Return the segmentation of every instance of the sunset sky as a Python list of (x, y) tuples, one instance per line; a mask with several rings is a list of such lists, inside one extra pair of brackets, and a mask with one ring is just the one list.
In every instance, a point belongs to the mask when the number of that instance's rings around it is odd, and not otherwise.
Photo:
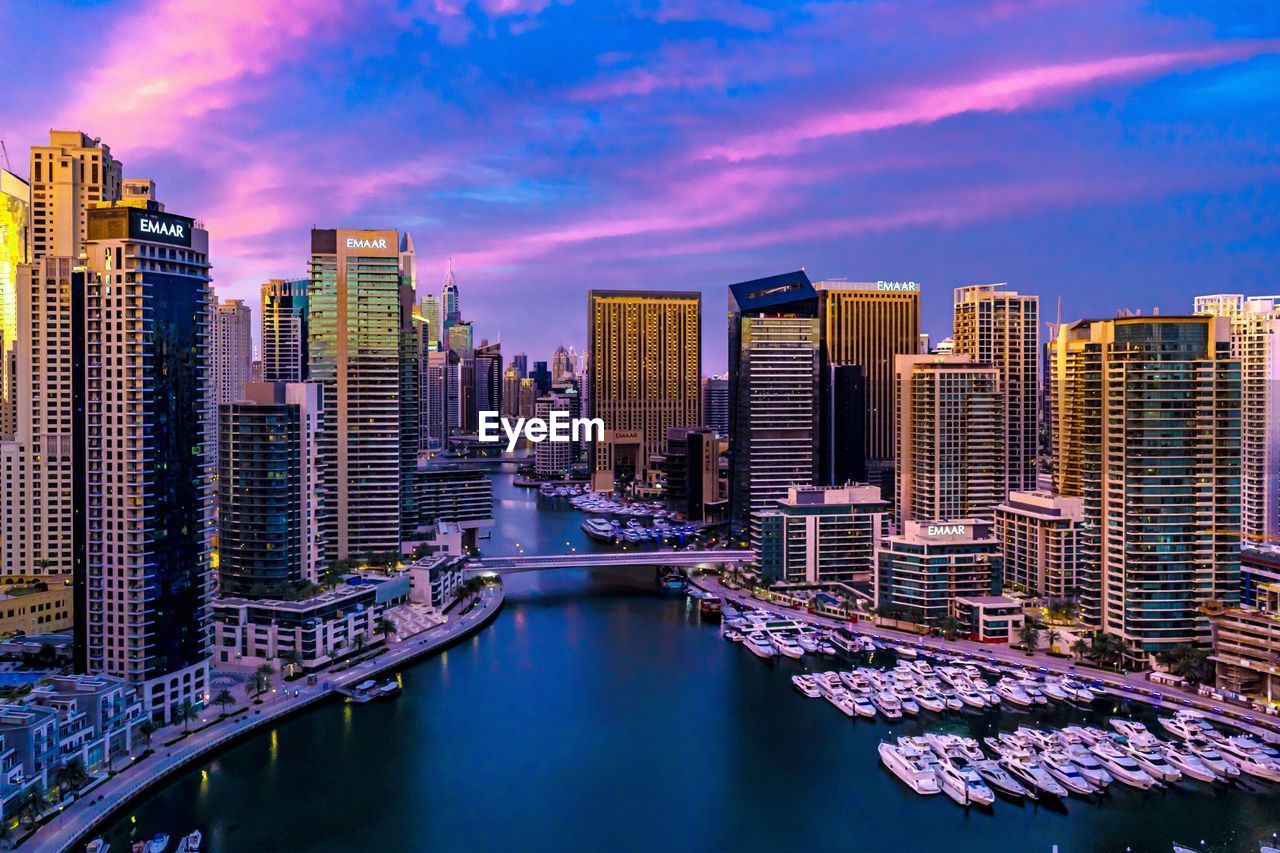
[(921, 281), (925, 329), (939, 339), (949, 333), (951, 288), (995, 280), (1042, 297), (1042, 315), (1109, 315), (1118, 307), (1187, 311), (1196, 292), (1280, 293), (1280, 3), (1264, 2), (1087, 2), (1069, 0), (810, 3), (433, 0), (389, 4), (339, 0), (31, 4), (0, 2), (0, 132), (17, 173), (27, 175), (29, 146), (46, 140), (49, 127), (84, 130), (109, 144), (130, 177), (153, 177), (169, 210), (202, 219), (210, 232), (218, 295), (256, 302), (262, 280), (305, 275), (310, 227), (393, 227), (413, 233), (419, 254), (419, 289), (437, 291), (451, 255), (465, 312), (483, 336), (542, 361), (558, 343), (585, 345), (586, 291), (591, 287), (700, 289), (704, 295), (705, 372), (724, 370), (726, 284), (803, 267), (817, 278)]

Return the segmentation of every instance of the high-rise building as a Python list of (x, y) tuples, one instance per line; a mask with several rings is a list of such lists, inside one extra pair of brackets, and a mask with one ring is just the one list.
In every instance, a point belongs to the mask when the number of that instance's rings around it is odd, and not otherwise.
[(959, 617), (958, 601), (962, 599), (981, 600), (1000, 594), (1002, 566), (998, 540), (992, 535), (992, 522), (969, 519), (955, 519), (943, 525), (907, 520), (901, 533), (883, 539), (877, 557), (874, 592), (877, 607), (889, 611), (898, 611), (906, 618), (917, 623), (938, 625), (948, 618)]
[(1240, 600), (1240, 363), (1231, 357), (1230, 320), (1216, 317), (1126, 316), (1110, 320), (1084, 320), (1059, 327), (1052, 354), (1052, 393), (1055, 493), (1084, 499), (1078, 578), (1082, 618), (1089, 624), (1122, 639), (1131, 663), (1181, 643), (1208, 641), (1208, 622), (1199, 608), (1209, 599), (1232, 605)]
[(475, 405), (477, 413), (481, 411), (501, 412), (503, 400), (503, 364), (500, 343), (484, 343), (475, 350)]
[[(588, 325), (594, 357), (589, 370), (589, 417), (602, 419), (605, 429), (604, 441), (591, 445), (591, 465), (594, 486), (602, 491), (612, 489), (615, 483), (638, 482), (645, 478), (649, 457), (662, 451), (668, 429), (701, 425), (701, 294), (688, 292), (591, 290), (588, 299)], [(534, 377), (541, 382), (545, 364), (535, 363)]]
[(452, 262), (450, 257), (442, 290), (441, 303), (443, 314), (444, 329), (447, 329), (454, 324), (461, 321), (460, 296), (459, 289), (452, 268)]
[(520, 380), (517, 417), (529, 418), (534, 416), (538, 396), (536, 382), (531, 378), (524, 378)]
[[(817, 293), (803, 270), (731, 285), (729, 289), (728, 371), (731, 454), (729, 507), (731, 530), (760, 543), (759, 513), (775, 508), (777, 501), (786, 497), (791, 486), (816, 485), (818, 476), (821, 334)], [(599, 347), (593, 346), (593, 362), (602, 358)]]
[(994, 508), (1004, 498), (1003, 394), (998, 369), (977, 363), (969, 355), (901, 355), (896, 358), (897, 374), (898, 433), (895, 463), (897, 491), (895, 509), (899, 522), (915, 520), (929, 523), (971, 518), (990, 519)]
[(549, 392), (552, 386), (552, 379), (550, 371), (547, 366), (547, 362), (539, 361), (535, 361), (529, 375), (534, 381), (539, 394), (541, 395)]
[(506, 369), (503, 374), (502, 406), (501, 413), (503, 417), (513, 418), (518, 417), (520, 401), (520, 388), (522, 379), (514, 366)]
[(511, 366), (518, 371), (519, 377), (523, 379), (529, 376), (528, 357), (526, 353), (521, 352), (512, 356)]
[(219, 567), (221, 594), (252, 597), (281, 597), (319, 580), (323, 557), (320, 533), (320, 475), (318, 445), (322, 420), (320, 385), (313, 383), (250, 383), (242, 400), (221, 404), (219, 420)]
[(76, 380), (73, 385), (77, 466), (84, 466), (73, 487), (77, 663), (85, 672), (118, 675), (138, 684), (149, 715), (168, 723), (185, 700), (202, 706), (209, 689), (209, 607), (213, 586), (213, 403), (211, 343), (215, 304), (210, 282), (207, 233), (191, 219), (141, 207), (123, 206), (89, 211), (86, 248), (88, 271), (72, 273), (73, 340), (83, 340), (83, 358), (75, 361)]
[(956, 288), (954, 300), (954, 352), (971, 355), (976, 361), (998, 369), (1004, 397), (1004, 433), (1006, 437), (1005, 465), (1007, 473), (1006, 491), (1033, 491), (1036, 486), (1038, 447), (1037, 399), (1039, 378), (1038, 313), (1038, 296), (1003, 290), (1003, 283)]
[(554, 350), (551, 365), (552, 384), (562, 383), (574, 377), (573, 361), (570, 357), (569, 351), (561, 344)]
[(728, 380), (726, 376), (705, 377), (702, 382), (703, 406), (703, 418), (702, 425), (714, 431), (722, 438), (728, 439), (729, 413), (729, 401)]
[(399, 273), (398, 235), (395, 231), (313, 229), (311, 237), (310, 342), (310, 380), (322, 384), (325, 421), (321, 444), (326, 510), (322, 527), (328, 560), (348, 559), (399, 551), (401, 541), (402, 432), (403, 374), (401, 363), (405, 335), (412, 336), (410, 295)]
[(442, 332), (440, 302), (438, 297), (431, 295), (425, 295), (419, 301), (416, 313), (422, 325), (422, 341), (425, 346), (433, 343), (442, 344)]
[[(567, 442), (542, 441), (534, 445), (535, 471), (541, 477), (558, 477), (567, 472), (572, 462), (571, 452), (572, 444)], [(569, 404), (564, 387), (557, 387), (548, 394), (538, 398), (535, 404), (535, 416), (548, 421), (553, 411), (569, 411)]]
[(450, 369), (456, 369), (456, 356), (449, 352), (440, 350), (428, 350), (425, 355), (422, 379), (420, 410), (420, 447), (427, 450), (439, 450), (445, 447), (449, 436), (448, 417), (448, 406), (450, 378)]
[(1241, 533), (1246, 544), (1272, 543), (1280, 540), (1280, 296), (1246, 297), (1236, 293), (1195, 297), (1195, 313), (1227, 317), (1231, 320), (1232, 353), (1241, 365)]
[(692, 522), (718, 522), (724, 520), (727, 501), (720, 474), (720, 439), (712, 429), (677, 428), (668, 431), (663, 463), (666, 480), (665, 496), (668, 508)]
[(306, 380), (309, 360), (309, 342), (308, 279), (272, 279), (261, 286), (261, 328), (262, 382), (301, 382)]
[(100, 203), (108, 203), (121, 200), (122, 166), (111, 154), (109, 147), (81, 132), (51, 130), (49, 146), (32, 146), (30, 171), (32, 230), (29, 256), (33, 259), (51, 256), (79, 259), (87, 233), (88, 211)]
[(17, 313), (18, 309), (17, 283), (18, 267), (27, 261), (27, 247), (30, 230), (30, 187), (25, 181), (0, 167), (0, 440), (14, 439), (16, 432), (16, 387), (14, 351), (18, 327)]
[(242, 300), (226, 300), (217, 305), (212, 339), (213, 361), (213, 382), (216, 404), (234, 402), (243, 399), (249, 377), (252, 349), (251, 311)]
[(1030, 595), (1055, 599), (1067, 599), (1076, 597), (1076, 577), (1079, 563), (1081, 526), (1083, 522), (1083, 502), (1081, 498), (1057, 496), (1043, 492), (1012, 492), (994, 510), (994, 533), (999, 542), (1003, 559), (1005, 582), (1018, 587)]
[(863, 485), (837, 487), (792, 486), (774, 508), (760, 513), (762, 537), (759, 547), (760, 569), (762, 576), (776, 580), (809, 584), (868, 581), (875, 569), (876, 546), (888, 532), (889, 503), (881, 499), (879, 487)]
[[(823, 441), (818, 480), (824, 484), (837, 486), (852, 483), (865, 483), (868, 479), (865, 436), (866, 383), (862, 365), (829, 365), (823, 375), (822, 411), (821, 416)], [(883, 481), (876, 486), (883, 492)]]
[[(894, 410), (895, 358), (900, 355), (918, 354), (920, 327), (920, 290), (915, 282), (868, 282), (824, 281), (815, 285), (819, 295), (824, 366), (858, 365), (862, 367), (865, 397), (864, 416), (865, 460), (872, 483), (881, 485), (887, 499), (892, 492), (892, 466), (895, 453), (895, 414)], [(823, 449), (830, 447), (833, 427), (828, 424), (824, 429)]]

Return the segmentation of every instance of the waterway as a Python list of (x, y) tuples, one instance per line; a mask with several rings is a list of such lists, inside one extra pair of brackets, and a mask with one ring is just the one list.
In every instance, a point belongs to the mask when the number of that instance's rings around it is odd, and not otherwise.
[[(1091, 713), (1063, 707), (1038, 713), (924, 715), (897, 723), (850, 721), (824, 701), (804, 699), (791, 688), (788, 675), (805, 668), (803, 662), (766, 663), (722, 639), (685, 597), (658, 594), (650, 577), (637, 579), (569, 571), (518, 576), (508, 581), (507, 607), (491, 627), (445, 653), (404, 669), (405, 692), (394, 702), (358, 706), (330, 704), (257, 735), (173, 781), (113, 826), (107, 835), (114, 852), (157, 832), (203, 831), (207, 851), (648, 851), (652, 850), (759, 851), (839, 850), (934, 851), (1165, 851), (1175, 839), (1211, 851), (1256, 851), (1258, 840), (1280, 830), (1280, 785), (1254, 782), (1227, 789), (1193, 783), (1144, 794), (1121, 786), (1095, 804), (1073, 799), (1055, 807), (999, 801), (991, 811), (963, 810), (944, 797), (919, 798), (881, 767), (875, 749), (882, 738), (943, 728), (978, 735), (1023, 724), (1099, 723), (1113, 710), (1153, 722), (1150, 711), (1101, 705)], [(601, 549), (580, 532), (581, 514), (511, 484), (510, 474), (494, 474), (498, 525), (480, 547), (486, 555)]]

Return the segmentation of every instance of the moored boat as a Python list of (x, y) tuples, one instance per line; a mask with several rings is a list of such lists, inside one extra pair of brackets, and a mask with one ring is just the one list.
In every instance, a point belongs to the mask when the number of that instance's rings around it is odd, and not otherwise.
[(940, 788), (935, 769), (936, 761), (922, 751), (910, 746), (900, 746), (881, 741), (878, 750), (882, 763), (901, 780), (919, 794), (930, 795), (940, 793)]

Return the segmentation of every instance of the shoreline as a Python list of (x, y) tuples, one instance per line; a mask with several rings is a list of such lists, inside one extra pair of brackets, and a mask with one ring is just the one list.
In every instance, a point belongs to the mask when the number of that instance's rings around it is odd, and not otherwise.
[[(291, 719), (340, 694), (338, 689), (431, 656), (480, 631), (496, 618), (505, 600), (505, 591), (501, 584), (484, 588), (475, 607), (466, 613), (398, 644), (386, 653), (342, 672), (317, 686), (298, 687), (298, 697), (281, 696), (276, 704), (245, 710), (188, 736), (187, 743), (161, 755), (161, 746), (143, 761), (156, 763), (152, 767), (140, 766), (147, 773), (134, 779), (130, 770), (124, 771), (95, 786), (25, 838), (14, 849), (73, 850), (156, 787), (192, 765), (261, 732), (264, 727)], [(433, 636), (423, 637), (442, 628)]]

